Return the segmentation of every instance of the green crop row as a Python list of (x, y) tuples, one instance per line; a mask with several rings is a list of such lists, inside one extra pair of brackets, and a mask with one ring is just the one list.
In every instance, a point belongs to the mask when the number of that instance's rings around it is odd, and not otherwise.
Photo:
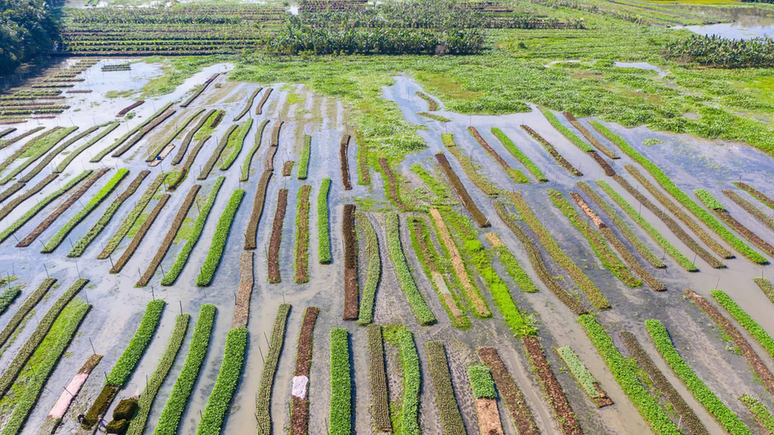
[(5, 368), (0, 378), (0, 398), (7, 393), (27, 362), (46, 337), (59, 315), (70, 302), (90, 280), (86, 279), (77, 279), (74, 284), (63, 293), (41, 319), (37, 326), (28, 339), (16, 353), (13, 359)]
[(771, 302), (774, 303), (774, 285), (772, 285), (770, 281), (764, 278), (752, 278), (755, 282)]
[[(68, 135), (78, 129), (78, 127), (71, 127), (69, 128), (61, 129), (34, 142), (30, 148), (25, 145), (26, 150), (18, 157), (22, 158), (26, 158), (26, 160), (14, 168), (0, 180), (0, 185), (5, 185), (21, 172), (49, 151)], [(4, 165), (0, 171), (6, 170)], [(3, 163), (9, 162), (10, 158)]]
[(77, 148), (68, 154), (57, 166), (53, 171), (55, 173), (60, 173), (64, 172), (68, 165), (84, 151), (92, 146), (111, 133), (122, 124), (114, 121), (109, 123), (108, 122), (108, 127), (86, 143)]
[(694, 372), (680, 355), (673, 343), (667, 330), (659, 320), (649, 319), (646, 323), (647, 330), (654, 344), (658, 351), (677, 375), (685, 384), (695, 397), (724, 428), (729, 433), (733, 435), (740, 434), (752, 434), (749, 428), (741, 421), (737, 415), (724, 404)]
[(666, 267), (662, 260), (657, 257), (633, 231), (625, 221), (615, 212), (611, 206), (585, 182), (580, 181), (576, 184), (580, 190), (587, 194), (596, 205), (611, 219), (613, 223), (621, 232), (634, 249), (641, 255), (653, 266), (657, 268), (664, 268)]
[(547, 182), (548, 180), (544, 173), (538, 168), (536, 164), (525, 155), (514, 143), (507, 135), (498, 128), (494, 127), (490, 130), (498, 139), (502, 144), (518, 161), (524, 165), (535, 178), (537, 180), (541, 182)]
[(46, 382), (75, 335), (82, 321), (92, 306), (79, 299), (74, 299), (65, 307), (52, 326), (51, 330), (40, 345), (33, 358), (37, 360), (38, 353), (42, 354), (39, 362), (32, 367), (27, 367), (32, 371), (27, 373), (27, 379), (20, 391), (15, 391), (13, 410), (7, 419), (0, 435), (17, 435), (21, 432), (28, 417), (34, 408), (41, 393), (45, 386)]
[(735, 192), (730, 190), (723, 190), (722, 192), (734, 202), (750, 214), (757, 220), (766, 226), (770, 230), (774, 231), (774, 218), (773, 218), (765, 213), (756, 206), (739, 195)]
[(250, 167), (254, 156), (257, 151), (260, 147), (264, 130), (269, 121), (267, 118), (258, 125), (257, 130), (255, 134), (255, 140), (253, 145), (246, 155), (241, 168), (240, 181), (245, 182), (249, 180), (250, 172)]
[(329, 435), (350, 435), (352, 431), (351, 424), (351, 402), (352, 402), (349, 342), (348, 331), (344, 328), (331, 328), (330, 333), (330, 360), (331, 382), (330, 415), (330, 426)]
[(547, 119), (551, 125), (564, 135), (569, 140), (580, 149), (586, 152), (596, 152), (596, 150), (581, 139), (575, 134), (561, 123), (558, 119), (549, 109), (541, 107), (540, 110)]
[(40, 285), (28, 296), (14, 314), (0, 333), (0, 356), (6, 348), (6, 344), (18, 327), (23, 321), (26, 323), (25, 319), (32, 310), (53, 285), (58, 280), (49, 278), (42, 281)]
[(405, 435), (418, 435), (422, 433), (419, 424), (419, 407), (420, 401), (419, 396), (421, 385), (421, 373), (419, 357), (412, 333), (407, 329), (400, 329), (396, 334), (397, 343), (399, 348), (401, 365), (403, 376), (403, 394), (401, 402), (402, 408), (400, 413), (401, 423), (401, 433)]
[(594, 398), (598, 396), (598, 392), (596, 386), (597, 381), (572, 349), (568, 346), (564, 346), (556, 349), (557, 352), (569, 369), (572, 374), (584, 390), (590, 397)]
[(494, 250), (498, 255), (508, 274), (518, 285), (521, 291), (529, 293), (535, 293), (539, 291), (538, 287), (534, 283), (528, 274), (524, 270), (519, 262), (505, 245), (494, 246)]
[(640, 382), (637, 375), (630, 364), (614, 345), (612, 339), (604, 329), (596, 320), (593, 315), (586, 314), (579, 316), (578, 320), (585, 330), (600, 355), (606, 363), (612, 374), (624, 392), (656, 434), (665, 435), (679, 435), (680, 431), (671, 421), (656, 399), (650, 395)]
[(210, 285), (219, 266), (222, 256), (224, 252), (233, 221), (244, 196), (246, 192), (242, 189), (235, 189), (218, 222), (214, 236), (206, 258), (197, 279), (196, 286), (208, 286)]
[(624, 211), (628, 215), (648, 233), (665, 251), (668, 254), (684, 268), (688, 271), (692, 272), (699, 271), (694, 263), (686, 257), (675, 247), (654, 227), (645, 219), (619, 194), (607, 183), (599, 179), (597, 183)]
[(439, 341), (429, 341), (425, 343), (429, 362), (429, 368), (434, 388), (435, 400), (440, 413), (442, 428), (444, 434), (458, 435), (465, 435), (466, 431), (455, 395), (450, 372), (446, 352), (443, 343)]
[(436, 323), (437, 320), (424, 300), (422, 295), (417, 287), (409, 268), (402, 246), (399, 225), (399, 218), (397, 213), (389, 213), (386, 217), (387, 249), (397, 274), (403, 292), (411, 308), (419, 323), (423, 325), (430, 325)]
[(492, 197), (496, 197), (498, 193), (497, 187), (489, 180), (484, 176), (479, 165), (475, 164), (469, 156), (463, 153), (454, 141), (454, 136), (450, 133), (444, 133), (442, 136), (442, 141), (445, 146), (457, 160), (465, 173), (477, 188), (486, 195)]
[(87, 248), (109, 223), (122, 204), (134, 193), (150, 172), (151, 171), (145, 170), (140, 172), (136, 178), (131, 183), (128, 188), (117, 197), (106, 209), (98, 221), (89, 229), (85, 235), (78, 240), (67, 255), (69, 257), (80, 257)]
[(291, 308), (291, 304), (281, 304), (278, 309), (272, 331), (271, 336), (271, 341), (261, 374), (261, 379), (258, 392), (256, 396), (256, 410), (255, 414), (258, 426), (258, 434), (263, 435), (270, 435), (272, 431), (271, 408), (271, 399), (273, 387), (280, 356), (284, 343), (288, 315)]
[(576, 283), (584, 292), (597, 309), (606, 309), (611, 307), (609, 302), (600, 290), (560, 248), (558, 244), (548, 231), (543, 226), (527, 204), (518, 192), (511, 192), (511, 197), (520, 213), (528, 225), (538, 237), (553, 259), (567, 271)]
[(774, 339), (747, 313), (727, 294), (721, 290), (712, 290), (711, 294), (719, 304), (723, 306), (736, 320), (740, 324), (765, 348), (772, 357), (774, 357)]
[(493, 379), (490, 371), (485, 365), (470, 365), (467, 370), (468, 377), (470, 382), (474, 397), (477, 399), (497, 399), (497, 393)]
[(310, 135), (304, 135), (304, 140), (299, 161), (298, 176), (297, 176), (299, 180), (303, 180), (307, 179), (309, 167), (311, 150), (311, 139), (312, 139)]
[(98, 206), (104, 201), (129, 173), (129, 169), (121, 168), (117, 172), (89, 201), (88, 203), (81, 207), (75, 215), (56, 233), (51, 237), (41, 250), (41, 253), (51, 253), (58, 247), (69, 233)]
[(156, 397), (174, 364), (181, 347), (185, 338), (190, 321), (190, 314), (179, 314), (176, 318), (174, 329), (162, 357), (150, 378), (138, 401), (139, 408), (136, 414), (132, 419), (126, 432), (127, 435), (141, 435), (144, 433), (151, 410)]
[(167, 173), (160, 173), (154, 180), (136, 203), (114, 234), (105, 245), (104, 250), (96, 257), (99, 259), (105, 259), (115, 250), (126, 235), (127, 235), (138, 219), (147, 205), (152, 199), (158, 189), (162, 184), (167, 176)]
[(739, 398), (739, 399), (753, 414), (758, 422), (770, 433), (774, 433), (774, 417), (763, 403), (756, 399), (746, 394)]
[(320, 264), (330, 264), (332, 260), (330, 241), (330, 234), (329, 211), (328, 199), (330, 190), (331, 182), (331, 178), (323, 178), (317, 200), (317, 205), (318, 223), (317, 227), (318, 231), (318, 252)]
[(248, 341), (248, 332), (246, 328), (230, 329), (227, 335), (223, 360), (218, 376), (201, 418), (197, 431), (197, 435), (212, 435), (221, 433), (224, 420), (230, 409), (232, 400), (237, 388), (242, 373)]
[(633, 275), (631, 272), (605, 241), (604, 237), (589, 224), (586, 220), (582, 219), (572, 204), (563, 197), (561, 193), (555, 190), (549, 190), (549, 196), (552, 202), (568, 219), (574, 228), (578, 230), (590, 244), (597, 257), (602, 263), (604, 267), (628, 286), (631, 287), (638, 287), (642, 285), (642, 281)]
[(604, 136), (619, 147), (634, 160), (641, 164), (645, 169), (649, 171), (662, 187), (708, 226), (738, 251), (754, 262), (760, 264), (768, 264), (768, 260), (727, 229), (714, 217), (695, 202), (677, 186), (676, 186), (662, 170), (628, 144), (621, 138), (613, 133), (597, 121), (590, 121), (591, 125)]
[(206, 357), (208, 351), (216, 313), (216, 307), (210, 303), (201, 306), (198, 319), (194, 329), (189, 350), (182, 368), (177, 378), (154, 431), (154, 435), (174, 435), (178, 433), (178, 428)]
[(143, 355), (153, 338), (160, 322), (165, 305), (165, 301), (158, 299), (148, 303), (140, 324), (129, 344), (120, 357), (106, 379), (105, 384), (110, 386), (123, 387), (129, 379), (139, 363)]
[(18, 286), (14, 286), (5, 289), (0, 295), (0, 315), (2, 315), (21, 293), (21, 288)]
[(365, 248), (367, 260), (366, 273), (366, 281), (362, 293), (360, 302), (359, 317), (357, 323), (362, 326), (372, 323), (376, 292), (380, 282), (382, 267), (378, 239), (375, 231), (368, 216), (362, 212), (357, 212), (355, 216), (359, 227), (364, 232), (366, 245)]
[(103, 158), (125, 142), (136, 133), (155, 120), (170, 108), (175, 103), (171, 102), (158, 109), (158, 111), (121, 137), (115, 140), (114, 143), (102, 150), (89, 160), (92, 163), (98, 163)]
[(420, 179), (423, 183), (429, 187), (435, 197), (430, 202), (431, 204), (438, 205), (444, 205), (454, 201), (454, 196), (447, 186), (442, 183), (440, 179), (432, 176), (425, 168), (418, 164), (413, 164), (410, 168)]
[(426, 112), (418, 112), (417, 115), (423, 116), (440, 122), (447, 123), (452, 121), (450, 119), (439, 115), (433, 114)]
[(706, 206), (712, 210), (725, 210), (725, 208), (711, 193), (704, 189), (697, 189), (693, 192), (699, 200)]
[(76, 142), (86, 137), (101, 127), (100, 125), (95, 125), (70, 138), (70, 139), (61, 144), (46, 154), (44, 158), (38, 161), (37, 165), (18, 180), (18, 182), (27, 183), (35, 177), (42, 171), (49, 166), (50, 163), (66, 149)]
[(747, 184), (742, 182), (733, 182), (733, 184), (749, 193), (751, 195), (770, 208), (774, 209), (774, 201), (762, 192)]
[(188, 125), (202, 113), (205, 109), (201, 108), (192, 114), (181, 124), (166, 138), (146, 157), (145, 162), (149, 163), (154, 161), (163, 151), (166, 147), (170, 144), (186, 129)]
[(0, 233), (0, 242), (4, 241), (35, 216), (39, 212), (49, 204), (69, 190), (93, 172), (92, 170), (85, 170), (77, 176), (73, 178), (66, 184), (56, 191), (37, 202), (36, 204), (31, 206), (24, 214), (7, 228)]
[(225, 176), (219, 176), (216, 180), (207, 197), (205, 204), (200, 208), (199, 213), (184, 245), (176, 257), (173, 265), (161, 280), (161, 285), (168, 286), (173, 284), (177, 279), (184, 268), (203, 231), (205, 224), (212, 209), (220, 189), (225, 179)]
[(253, 120), (252, 118), (248, 118), (243, 126), (229, 138), (229, 142), (226, 148), (233, 148), (230, 154), (225, 159), (221, 165), (219, 170), (223, 171), (228, 170), (236, 159), (243, 148), (245, 139), (252, 126)]

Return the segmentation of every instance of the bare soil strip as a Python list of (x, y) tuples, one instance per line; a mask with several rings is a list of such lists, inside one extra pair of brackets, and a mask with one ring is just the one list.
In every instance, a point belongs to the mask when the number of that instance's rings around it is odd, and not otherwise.
[(769, 370), (747, 340), (731, 322), (721, 314), (719, 310), (701, 296), (689, 289), (682, 293), (695, 303), (729, 336), (730, 336), (761, 382), (771, 394), (774, 394), (774, 376)]
[(257, 105), (255, 113), (257, 115), (262, 115), (263, 111), (263, 107), (266, 102), (273, 91), (273, 88), (268, 88)]
[(343, 212), (342, 229), (344, 244), (344, 297), (343, 320), (357, 320), (359, 312), (358, 262), (357, 241), (354, 216), (356, 208), (354, 204), (345, 204)]
[(497, 403), (495, 399), (480, 398), (476, 400), (476, 407), (480, 431), (481, 435), (503, 435), (502, 425)]
[(479, 227), (485, 228), (490, 226), (489, 220), (486, 217), (476, 205), (460, 180), (450, 165), (445, 155), (440, 153), (435, 155), (435, 157), (444, 173), (452, 186), (460, 201), (476, 222)]
[(563, 112), (566, 119), (583, 135), (585, 139), (601, 152), (605, 154), (608, 158), (615, 159), (620, 159), (620, 157), (610, 148), (601, 143), (595, 136), (569, 112)]
[(157, 252), (150, 262), (149, 266), (135, 285), (137, 287), (142, 287), (146, 286), (155, 273), (159, 265), (168, 251), (184, 221), (187, 214), (194, 202), (197, 194), (201, 188), (202, 185), (194, 184), (189, 191), (183, 203), (179, 209), (160, 246)]
[(294, 161), (290, 160), (284, 162), (283, 166), (282, 175), (285, 177), (290, 177), (292, 173), (292, 169), (295, 163)]
[(344, 133), (341, 139), (340, 144), (340, 161), (342, 181), (343, 186), (344, 190), (351, 190), (352, 188), (350, 177), (350, 174), (348, 158), (348, 149), (350, 137), (347, 133)]
[(62, 214), (73, 204), (98, 180), (112, 168), (102, 168), (94, 174), (83, 184), (64, 202), (56, 209), (52, 212), (26, 237), (19, 242), (15, 247), (28, 247), (41, 234), (55, 222), (58, 217)]
[(520, 389), (517, 385), (499, 356), (495, 348), (491, 347), (483, 347), (476, 350), (482, 362), (490, 371), (499, 392), (509, 409), (515, 426), (519, 435), (540, 435), (540, 431), (537, 426), (525, 399)]
[(570, 173), (576, 176), (582, 176), (583, 174), (571, 164), (557, 151), (555, 147), (531, 128), (525, 125), (521, 125), (521, 127), (544, 147), (544, 148), (554, 159), (558, 163)]
[(627, 331), (622, 331), (619, 335), (632, 356), (636, 360), (638, 365), (648, 376), (653, 383), (656, 390), (662, 394), (671, 404), (680, 417), (682, 422), (689, 430), (692, 435), (708, 435), (709, 433), (698, 417), (656, 365), (632, 333)]
[(579, 435), (583, 434), (574, 412), (568, 401), (566, 396), (561, 386), (555, 376), (546, 358), (541, 345), (536, 337), (522, 337), (522, 341), (529, 357), (536, 374), (540, 381), (543, 387), (549, 403), (552, 408), (562, 430), (565, 435)]
[(254, 276), (253, 272), (254, 264), (254, 256), (252, 251), (243, 251), (240, 256), (239, 264), (240, 278), (237, 299), (235, 305), (235, 309), (232, 320), (231, 329), (246, 328), (248, 324), (250, 304), (250, 300), (254, 284)]
[(380, 157), (378, 160), (380, 167), (387, 178), (388, 182), (388, 195), (390, 200), (402, 211), (408, 211), (409, 207), (404, 203), (400, 197), (398, 189), (398, 183), (394, 173), (392, 171), (386, 158)]
[(122, 254), (118, 260), (109, 271), (112, 274), (119, 273), (130, 259), (162, 209), (171, 196), (170, 194), (166, 194), (161, 197), (156, 205), (147, 218), (142, 224), (126, 249)]
[[(315, 307), (308, 307), (305, 312), (297, 346), (296, 363), (294, 376), (304, 376), (309, 377), (312, 360), (313, 334), (315, 325), (319, 312), (319, 308)], [(307, 393), (303, 399), (292, 395), (292, 401), (290, 431), (291, 435), (308, 435), (308, 422), (309, 400)], [(307, 392), (308, 394), (308, 383), (307, 385)]]
[(273, 174), (273, 171), (264, 171), (258, 183), (255, 194), (251, 215), (245, 233), (244, 250), (252, 250), (256, 249), (256, 241), (259, 223), (261, 219), (265, 203), (265, 199), (269, 182)]
[(267, 262), (268, 264), (268, 281), (271, 283), (279, 283), (281, 280), (279, 258), (281, 244), (283, 224), (287, 205), (288, 189), (281, 189), (278, 193), (277, 204), (272, 229)]

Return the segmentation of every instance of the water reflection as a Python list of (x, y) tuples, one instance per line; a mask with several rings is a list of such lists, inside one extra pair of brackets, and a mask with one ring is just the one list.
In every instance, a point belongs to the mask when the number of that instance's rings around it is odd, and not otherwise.
[(736, 39), (748, 39), (760, 37), (774, 37), (774, 10), (767, 9), (755, 6), (740, 6), (730, 7), (699, 5), (669, 5), (674, 9), (714, 18), (734, 21), (730, 23), (724, 23), (679, 27), (687, 29), (701, 35), (718, 35), (725, 38)]

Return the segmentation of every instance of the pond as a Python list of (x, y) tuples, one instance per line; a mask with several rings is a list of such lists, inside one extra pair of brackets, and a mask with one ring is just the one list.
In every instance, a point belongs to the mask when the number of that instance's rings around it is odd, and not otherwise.
[(774, 36), (774, 10), (756, 6), (732, 6), (728, 7), (699, 5), (670, 5), (671, 7), (700, 15), (727, 20), (733, 20), (733, 22), (679, 27), (675, 28), (684, 28), (703, 35), (716, 35), (731, 39), (746, 39), (768, 37)]

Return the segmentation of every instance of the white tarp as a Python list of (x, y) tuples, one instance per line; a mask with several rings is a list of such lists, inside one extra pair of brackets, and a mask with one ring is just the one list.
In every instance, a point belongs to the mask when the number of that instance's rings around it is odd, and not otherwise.
[(309, 380), (308, 376), (293, 376), (292, 396), (297, 397), (301, 399), (304, 399), (306, 395), (307, 387)]

